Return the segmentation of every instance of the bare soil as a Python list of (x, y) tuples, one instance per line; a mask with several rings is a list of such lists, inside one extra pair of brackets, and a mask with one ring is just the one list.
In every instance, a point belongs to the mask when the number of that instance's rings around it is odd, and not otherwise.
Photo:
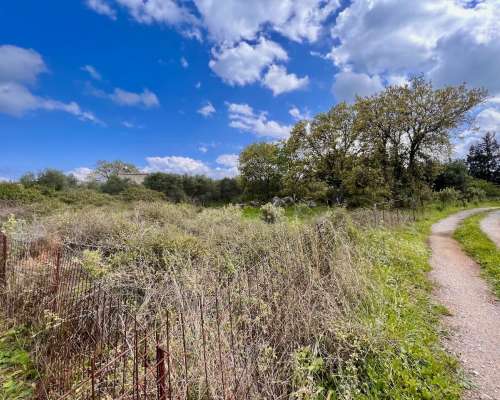
[(496, 246), (500, 248), (500, 210), (489, 213), (481, 222), (480, 226), (482, 230), (490, 239), (492, 241), (496, 244)]
[(439, 222), (432, 227), (432, 233), (429, 240), (432, 253), (430, 261), (433, 268), (431, 278), (436, 282), (435, 298), (449, 310), (450, 316), (444, 317), (444, 321), (450, 332), (450, 336), (446, 338), (445, 343), (446, 347), (459, 358), (472, 384), (472, 388), (465, 393), (465, 399), (493, 399), (500, 400), (500, 304), (480, 276), (480, 268), (474, 261), (462, 252), (457, 242), (452, 239), (452, 234), (463, 219), (473, 214), (488, 209), (475, 209), (455, 214)]

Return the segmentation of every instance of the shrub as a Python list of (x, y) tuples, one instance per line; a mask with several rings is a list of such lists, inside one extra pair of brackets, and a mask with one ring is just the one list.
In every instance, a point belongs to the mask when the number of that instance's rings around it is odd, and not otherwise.
[(284, 213), (284, 208), (275, 206), (269, 202), (261, 207), (262, 217), (263, 220), (268, 223), (276, 223), (283, 219)]
[(166, 200), (166, 196), (163, 193), (140, 186), (131, 186), (124, 190), (119, 196), (125, 201), (141, 201), (152, 202), (157, 201)]
[(21, 185), (13, 183), (0, 183), (0, 200), (9, 202), (24, 203), (28, 203), (43, 200), (43, 196), (40, 191), (34, 188), (25, 188)]
[(458, 201), (460, 197), (460, 193), (456, 190), (453, 188), (448, 188), (450, 187), (442, 189), (438, 192), (437, 193), (437, 197), (443, 207), (454, 204)]

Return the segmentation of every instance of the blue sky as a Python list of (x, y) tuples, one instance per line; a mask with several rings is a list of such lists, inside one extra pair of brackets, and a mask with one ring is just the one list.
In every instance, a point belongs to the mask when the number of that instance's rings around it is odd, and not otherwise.
[(423, 73), (438, 85), (464, 83), (489, 88), (491, 99), (476, 111), (478, 132), (469, 130), (456, 145), (459, 154), (485, 130), (497, 130), (500, 125), (500, 1), (422, 0), (415, 5), (404, 0), (356, 0), (349, 2), (334, 0), (73, 0), (36, 1), (20, 0), (0, 4), (0, 179), (15, 179), (25, 172), (51, 167), (83, 176), (101, 159), (120, 159), (131, 162), (147, 170), (209, 175), (214, 177), (231, 176), (236, 173), (236, 156), (242, 147), (256, 141), (270, 141), (285, 138), (296, 120), (326, 110), (340, 100), (351, 101), (356, 94), (365, 95), (377, 92), (387, 85), (403, 83), (410, 74)]

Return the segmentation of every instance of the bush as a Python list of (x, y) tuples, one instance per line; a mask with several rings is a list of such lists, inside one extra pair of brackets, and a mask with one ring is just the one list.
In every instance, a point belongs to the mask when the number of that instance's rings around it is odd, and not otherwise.
[(131, 186), (123, 191), (120, 196), (123, 200), (128, 202), (135, 201), (141, 201), (152, 202), (157, 201), (166, 200), (166, 197), (163, 193), (140, 186)]
[(284, 213), (284, 208), (275, 206), (269, 202), (261, 207), (262, 217), (263, 220), (268, 223), (276, 223), (283, 219)]
[(459, 192), (453, 188), (448, 188), (443, 189), (438, 192), (437, 193), (437, 197), (443, 207), (454, 204), (459, 200), (460, 196), (460, 192)]
[(40, 191), (34, 188), (25, 188), (21, 185), (13, 183), (0, 183), (0, 200), (2, 201), (20, 203), (29, 203), (43, 200), (43, 196)]

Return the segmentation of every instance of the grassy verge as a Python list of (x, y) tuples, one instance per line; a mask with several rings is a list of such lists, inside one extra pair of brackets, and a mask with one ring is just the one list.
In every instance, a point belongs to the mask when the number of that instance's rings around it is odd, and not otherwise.
[(481, 213), (465, 219), (456, 231), (454, 237), (461, 245), (464, 250), (481, 266), (483, 274), (486, 280), (491, 284), (494, 291), (499, 298), (500, 296), (500, 251), (492, 241), (482, 231), (480, 227), (480, 221), (485, 217), (486, 213)]

